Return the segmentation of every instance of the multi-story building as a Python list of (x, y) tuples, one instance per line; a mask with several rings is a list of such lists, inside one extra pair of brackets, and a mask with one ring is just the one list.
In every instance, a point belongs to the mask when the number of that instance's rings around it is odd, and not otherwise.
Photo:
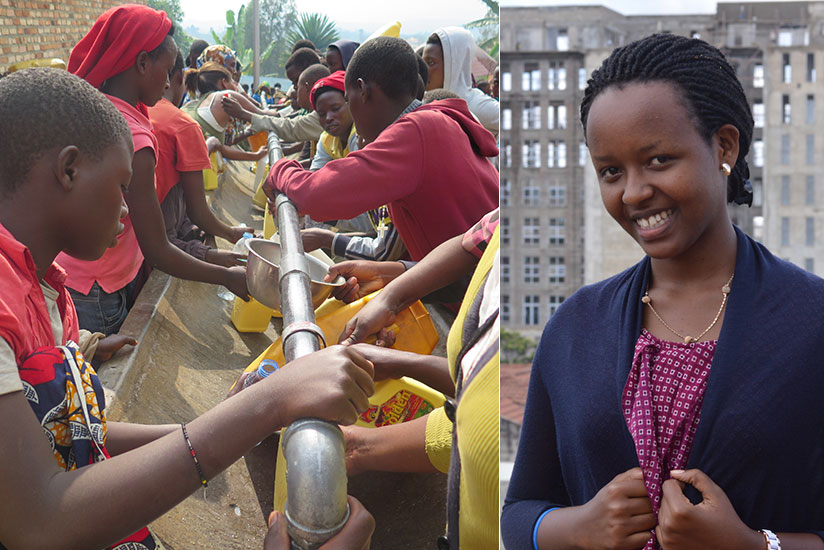
[(601, 204), (596, 175), (588, 158), (578, 110), (588, 77), (615, 48), (658, 31), (703, 38), (723, 50), (735, 68), (753, 108), (755, 126), (753, 145), (747, 157), (754, 194), (753, 207), (729, 206), (732, 220), (779, 255), (811, 271), (824, 272), (824, 219), (821, 214), (822, 178), (815, 169), (824, 162), (824, 132), (815, 124), (824, 117), (823, 96), (816, 102), (816, 89), (820, 86), (818, 66), (824, 61), (824, 2), (720, 3), (715, 14), (626, 16), (602, 6), (577, 6), (504, 8), (501, 18), (501, 138), (502, 272), (501, 309), (504, 328), (515, 329), (528, 336), (537, 336), (558, 305), (581, 285), (606, 278), (635, 263), (642, 255), (641, 249), (608, 215)]

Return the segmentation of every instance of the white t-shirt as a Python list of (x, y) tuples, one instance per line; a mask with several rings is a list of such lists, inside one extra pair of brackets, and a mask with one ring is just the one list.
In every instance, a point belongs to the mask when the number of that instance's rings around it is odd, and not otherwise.
[[(0, 395), (2, 395), (16, 391), (22, 391), (23, 388), (19, 373), (15, 354), (6, 340), (0, 337)], [(62, 344), (63, 340), (63, 325), (58, 308), (57, 301), (59, 296), (58, 292), (44, 282), (40, 282), (40, 286), (42, 290), (49, 313), (49, 316), (55, 341)]]

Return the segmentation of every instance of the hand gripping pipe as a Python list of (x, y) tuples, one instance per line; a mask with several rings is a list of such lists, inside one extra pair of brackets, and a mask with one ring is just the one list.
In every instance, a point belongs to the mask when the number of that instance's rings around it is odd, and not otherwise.
[[(288, 428), (281, 443), (286, 464), (287, 496), (285, 509), (293, 550), (315, 550), (340, 530), (348, 519), (347, 484), (344, 455), (345, 445), (342, 433), (336, 424), (312, 418), (295, 420)], [(280, 290), (283, 319), (282, 343), (286, 363), (320, 349), (320, 330), (315, 323), (314, 310), (311, 297), (311, 282), (299, 229), (299, 221), (296, 206), (284, 194), (278, 193), (276, 197), (276, 219), (281, 241)], [(269, 166), (273, 165), (284, 156), (279, 139), (273, 131), (268, 135)]]

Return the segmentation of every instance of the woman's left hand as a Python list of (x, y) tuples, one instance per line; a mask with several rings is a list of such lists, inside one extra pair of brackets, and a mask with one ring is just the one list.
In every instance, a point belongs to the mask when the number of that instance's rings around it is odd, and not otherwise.
[[(693, 469), (688, 471), (675, 470), (671, 472), (672, 478), (664, 482), (662, 488), (662, 500), (658, 515), (658, 525), (655, 530), (658, 542), (664, 550), (700, 550), (708, 548), (723, 548), (731, 550), (752, 550), (764, 547), (764, 538), (760, 533), (751, 529), (742, 522), (725, 493), (710, 477), (700, 470)], [(683, 493), (684, 484), (690, 484), (702, 494), (703, 501), (696, 505), (692, 504)]]

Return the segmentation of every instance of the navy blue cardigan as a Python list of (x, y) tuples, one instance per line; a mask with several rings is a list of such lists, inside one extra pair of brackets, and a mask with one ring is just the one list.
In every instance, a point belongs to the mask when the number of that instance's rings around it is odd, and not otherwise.
[[(687, 468), (700, 468), (725, 491), (739, 516), (749, 527), (777, 532), (815, 532), (824, 539), (824, 280), (776, 257), (736, 228), (738, 245), (735, 275), (708, 381), (695, 440)], [(502, 536), (508, 550), (531, 549), (534, 524), (542, 512), (550, 508), (584, 504), (618, 474), (639, 465), (635, 448), (621, 410), (621, 393), (627, 379), (642, 321), (641, 297), (647, 285), (650, 262), (647, 258), (619, 275), (579, 290), (559, 308), (546, 327), (534, 360), (518, 452), (502, 516)]]

